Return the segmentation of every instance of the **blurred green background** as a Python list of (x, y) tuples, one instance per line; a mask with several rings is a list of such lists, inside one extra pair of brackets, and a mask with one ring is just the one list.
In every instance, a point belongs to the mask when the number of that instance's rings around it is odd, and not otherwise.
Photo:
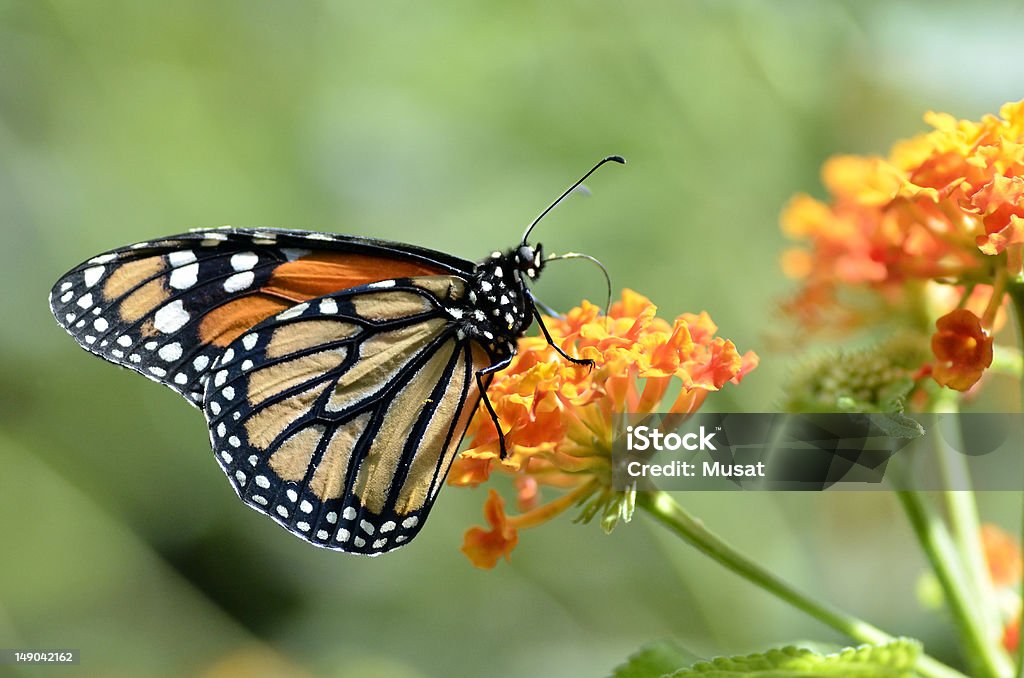
[[(772, 306), (789, 287), (777, 268), (779, 207), (797, 190), (821, 194), (817, 169), (835, 152), (883, 152), (895, 139), (920, 131), (927, 108), (973, 118), (1024, 95), (1024, 12), (1018, 3), (838, 2), (337, 2), (202, 1), (158, 2), (0, 1), (0, 285), (0, 647), (81, 647), (83, 675), (604, 676), (643, 641), (670, 636), (701, 655), (740, 652), (807, 638), (841, 642), (836, 635), (722, 571), (640, 518), (609, 536), (563, 519), (524, 534), (510, 564), (476, 571), (458, 551), (464, 528), (480, 522), (485, 489), (443, 492), (427, 530), (409, 547), (373, 561), (312, 549), (238, 502), (212, 459), (201, 417), (169, 391), (86, 355), (51, 321), (45, 300), (50, 284), (65, 270), (101, 250), (198, 226), (261, 225), (301, 227), (403, 240), (475, 258), (515, 242), (526, 222), (602, 155), (620, 152), (630, 165), (605, 169), (536, 230), (548, 251), (582, 250), (604, 260), (617, 288), (630, 286), (652, 297), (666, 315), (706, 309), (740, 348), (760, 351), (763, 365), (742, 385), (707, 406), (760, 412), (774, 408), (793, 357), (770, 352), (764, 337), (782, 321)], [(822, 495), (694, 494), (678, 498), (719, 532), (794, 582), (896, 633), (922, 636), (937, 657), (955, 658), (945, 618), (919, 609), (913, 590), (923, 563), (892, 498), (879, 492)], [(543, 299), (561, 308), (603, 295), (600, 274), (581, 262), (551, 267), (539, 287)], [(985, 496), (985, 515), (1013, 528), (1012, 497)]]

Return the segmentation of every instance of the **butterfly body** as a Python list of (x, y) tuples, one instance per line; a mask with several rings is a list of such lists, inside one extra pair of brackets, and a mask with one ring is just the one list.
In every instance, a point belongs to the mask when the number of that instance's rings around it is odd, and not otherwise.
[(532, 312), (533, 306), (526, 280), (538, 277), (543, 267), (542, 250), (538, 244), (537, 250), (529, 246), (512, 249), (504, 253), (496, 251), (489, 257), (478, 263), (464, 303), (452, 312), (462, 321), (460, 330), (486, 347), (496, 358), (504, 358), (514, 353), (516, 340), (528, 329), (533, 319)]

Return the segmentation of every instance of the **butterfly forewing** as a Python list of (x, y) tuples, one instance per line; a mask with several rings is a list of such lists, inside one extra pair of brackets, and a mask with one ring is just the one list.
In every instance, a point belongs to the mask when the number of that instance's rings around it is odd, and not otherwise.
[(474, 374), (491, 363), (482, 347), (458, 333), (452, 308), (466, 295), (465, 280), (458, 276), (421, 276), (380, 282), (323, 296), (290, 308), (257, 325), (231, 343), (209, 373), (204, 404), (216, 456), (242, 500), (302, 538), (322, 547), (375, 555), (403, 545), (418, 532), (440, 488), (480, 396)]
[(213, 362), (236, 339), (258, 323), (303, 302), (334, 291), (400, 276), (419, 276), (472, 271), (472, 263), (444, 254), (396, 243), (299, 231), (224, 228), (189, 233), (119, 249), (95, 257), (66, 273), (54, 286), (49, 300), (56, 320), (86, 349), (110, 361), (132, 369), (175, 390), (196, 406), (201, 400), (206, 379)]

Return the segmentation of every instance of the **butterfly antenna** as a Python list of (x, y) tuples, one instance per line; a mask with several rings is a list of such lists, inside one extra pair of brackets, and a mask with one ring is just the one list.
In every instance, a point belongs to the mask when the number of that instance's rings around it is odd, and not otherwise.
[(612, 287), (609, 273), (606, 267), (599, 260), (592, 256), (582, 253), (570, 252), (559, 255), (552, 255), (546, 258), (546, 262), (561, 260), (576, 259), (584, 259), (592, 262), (598, 266), (603, 273), (606, 283), (607, 301), (605, 307), (605, 315), (607, 315), (610, 309), (612, 293)]
[(603, 165), (609, 162), (615, 162), (624, 165), (626, 161), (621, 156), (613, 155), (605, 158), (600, 161), (578, 180), (566, 190), (554, 201), (529, 225), (524, 233), (521, 244), (525, 245), (532, 230), (546, 215), (599, 168)]

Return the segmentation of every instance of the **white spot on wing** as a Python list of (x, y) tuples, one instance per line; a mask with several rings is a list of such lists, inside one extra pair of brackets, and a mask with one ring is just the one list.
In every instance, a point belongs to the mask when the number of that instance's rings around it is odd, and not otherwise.
[(258, 335), (254, 333), (246, 334), (242, 339), (242, 344), (246, 350), (252, 350), (255, 346), (258, 339)]
[(336, 314), (338, 311), (338, 306), (336, 302), (333, 298), (322, 299), (319, 305), (319, 309), (322, 314)]
[(189, 321), (190, 317), (188, 313), (184, 308), (183, 301), (179, 299), (172, 302), (160, 308), (154, 315), (154, 325), (157, 330), (166, 334), (174, 333), (180, 329)]
[(172, 270), (169, 281), (170, 288), (179, 289), (187, 289), (195, 285), (198, 279), (199, 263), (192, 263)]
[(252, 252), (243, 252), (235, 254), (231, 257), (230, 264), (233, 270), (239, 272), (251, 270), (259, 261), (258, 255)]
[(189, 250), (173, 251), (167, 255), (168, 261), (173, 267), (183, 266), (196, 261), (196, 257), (193, 251)]
[(83, 273), (83, 277), (86, 287), (92, 287), (101, 279), (106, 267), (99, 265), (86, 269)]
[(299, 316), (310, 307), (307, 302), (303, 302), (278, 314), (277, 318), (280, 320), (285, 320)]
[(87, 293), (78, 299), (77, 304), (80, 308), (86, 309), (90, 308), (93, 304), (93, 298), (91, 293)]
[(395, 280), (382, 280), (384, 281), (375, 282), (368, 285), (369, 288), (380, 289), (384, 289), (394, 287), (396, 283)]
[(224, 281), (223, 286), (224, 290), (230, 293), (234, 293), (246, 289), (252, 285), (256, 275), (251, 271), (244, 271), (230, 276)]
[(172, 362), (181, 358), (182, 354), (182, 348), (180, 344), (176, 342), (167, 344), (160, 348), (157, 355), (163, 360), (167, 362)]

